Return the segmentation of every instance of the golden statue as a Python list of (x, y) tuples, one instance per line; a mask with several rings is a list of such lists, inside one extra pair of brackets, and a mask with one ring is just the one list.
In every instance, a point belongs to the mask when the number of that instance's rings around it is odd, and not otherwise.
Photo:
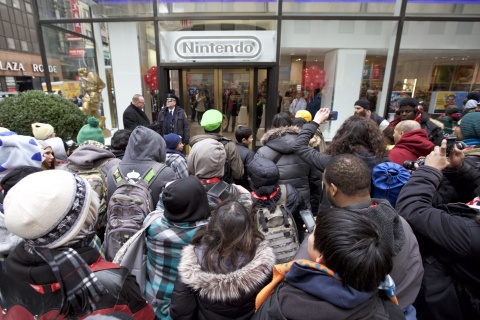
[(88, 68), (79, 68), (78, 71), (81, 81), (81, 86), (84, 90), (85, 94), (82, 100), (82, 107), (79, 109), (82, 111), (89, 117), (95, 117), (100, 121), (99, 126), (102, 130), (104, 137), (111, 137), (111, 131), (105, 128), (105, 117), (100, 115), (98, 112), (103, 102), (103, 99), (101, 95), (101, 91), (105, 88), (105, 84), (96, 73), (92, 72), (88, 72)]

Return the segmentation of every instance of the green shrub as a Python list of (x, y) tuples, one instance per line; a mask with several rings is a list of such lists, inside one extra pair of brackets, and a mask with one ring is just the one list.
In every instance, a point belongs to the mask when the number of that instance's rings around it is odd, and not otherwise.
[(56, 136), (66, 140), (71, 137), (75, 140), (78, 132), (87, 121), (87, 116), (82, 113), (76, 105), (64, 98), (54, 94), (46, 94), (41, 91), (28, 91), (3, 99), (0, 103), (0, 123), (5, 127), (22, 135), (32, 136), (32, 131), (31, 124), (37, 122), (51, 124), (54, 128)]

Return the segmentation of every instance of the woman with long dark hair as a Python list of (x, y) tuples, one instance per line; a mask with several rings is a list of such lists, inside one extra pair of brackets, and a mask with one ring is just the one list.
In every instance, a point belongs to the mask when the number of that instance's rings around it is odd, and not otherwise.
[(341, 154), (353, 154), (363, 159), (371, 169), (377, 164), (381, 162), (388, 161), (386, 154), (386, 143), (382, 132), (376, 124), (375, 122), (368, 118), (356, 116), (350, 116), (341, 126), (336, 133), (331, 143), (327, 148), (325, 153), (333, 156)]
[(331, 144), (326, 149), (325, 154), (321, 154), (316, 150), (308, 147), (308, 142), (314, 134), (321, 123), (327, 120), (330, 110), (326, 108), (322, 108), (317, 113), (313, 121), (308, 124), (304, 125), (293, 146), (295, 153), (304, 161), (318, 170), (322, 172), (332, 156), (343, 154), (352, 154), (364, 160), (371, 170), (378, 164), (389, 160), (386, 154), (386, 143), (382, 132), (373, 120), (358, 116), (351, 116), (340, 126), (332, 140)]
[(256, 227), (249, 211), (237, 201), (228, 200), (221, 203), (214, 211), (208, 225), (199, 230), (192, 240), (191, 244), (184, 248), (179, 266), (179, 272), (172, 297), (170, 312), (172, 319), (249, 319), (253, 316), (255, 299), (256, 295), (270, 279), (272, 269), (275, 263), (275, 258), (272, 250)]

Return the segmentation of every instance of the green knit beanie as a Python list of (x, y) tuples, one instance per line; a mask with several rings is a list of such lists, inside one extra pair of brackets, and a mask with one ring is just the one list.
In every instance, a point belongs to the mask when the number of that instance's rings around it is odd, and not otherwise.
[(94, 117), (90, 117), (87, 122), (78, 133), (77, 138), (77, 143), (80, 144), (84, 142), (84, 141), (91, 140), (99, 142), (103, 144), (105, 143), (104, 136), (102, 131), (99, 127), (99, 121), (98, 119)]

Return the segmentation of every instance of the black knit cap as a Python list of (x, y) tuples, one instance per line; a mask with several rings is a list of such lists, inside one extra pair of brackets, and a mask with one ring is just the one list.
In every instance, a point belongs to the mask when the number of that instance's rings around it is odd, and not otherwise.
[(370, 101), (366, 99), (360, 99), (355, 102), (354, 106), (358, 106), (357, 105), (367, 110), (370, 110), (371, 108)]
[(42, 169), (40, 168), (35, 167), (31, 166), (22, 166), (15, 168), (12, 170), (1, 180), (0, 185), (4, 191), (5, 195), (7, 194), (10, 189), (14, 186), (21, 180), (27, 176), (33, 173), (42, 171)]
[(247, 173), (248, 171), (248, 179), (251, 187), (254, 191), (259, 189), (260, 187), (269, 186), (277, 186), (280, 177), (278, 168), (274, 162), (266, 158), (262, 157), (257, 157), (249, 163)]
[(165, 216), (169, 221), (176, 222), (194, 222), (208, 218), (210, 214), (207, 195), (205, 187), (200, 183), (199, 179), (193, 176), (191, 176), (174, 181), (165, 188), (162, 195), (162, 199), (164, 206), (164, 212)]

